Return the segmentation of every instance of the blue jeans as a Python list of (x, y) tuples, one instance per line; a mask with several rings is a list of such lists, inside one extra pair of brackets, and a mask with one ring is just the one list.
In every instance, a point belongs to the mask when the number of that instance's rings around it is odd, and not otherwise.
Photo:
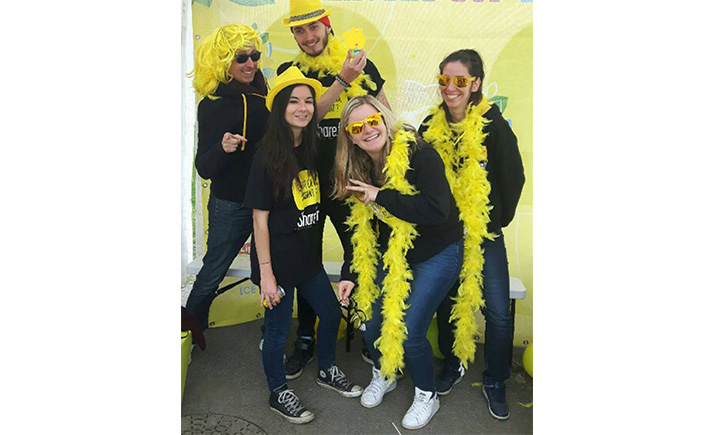
[[(350, 213), (350, 207), (340, 200), (336, 200), (329, 197), (329, 191), (326, 192), (322, 198), (330, 198), (322, 201), (321, 206), (325, 210), (325, 215), (330, 217), (331, 222), (334, 227), (339, 238), (344, 251), (346, 247), (350, 246), (352, 233), (345, 223)], [(298, 318), (297, 336), (313, 337), (315, 333), (315, 328), (316, 316), (309, 304), (298, 295), (297, 301), (298, 313), (297, 320)], [(320, 232), (324, 237), (324, 227), (327, 221), (322, 219)]]
[(208, 328), (208, 318), (210, 305), (216, 296), (216, 291), (219, 285), (224, 278), (231, 264), (250, 235), (253, 228), (252, 209), (245, 207), (240, 203), (220, 199), (211, 194), (208, 203), (209, 224), (207, 246), (207, 251), (203, 259), (203, 265), (197, 276), (185, 307), (195, 316), (204, 331)]
[[(405, 363), (415, 386), (424, 391), (435, 392), (434, 358), (433, 351), (426, 334), (437, 308), (453, 284), (457, 281), (463, 263), (463, 239), (450, 245), (437, 254), (425, 261), (411, 265), (413, 276), (410, 293), (406, 302), (408, 306), (404, 318), (408, 333), (404, 343)], [(372, 318), (366, 324), (366, 330), (363, 334), (375, 367), (380, 368), (379, 359), (382, 353), (374, 347), (374, 342), (380, 335), (383, 318), (382, 309), (383, 296), (380, 296), (372, 306)], [(378, 269), (377, 282), (381, 283), (385, 275), (381, 260)]]
[[(484, 240), (482, 247), (484, 251), (483, 281), (484, 285), (483, 294), (485, 301), (484, 315), (485, 319), (485, 353), (486, 369), (483, 373), (483, 383), (503, 382), (510, 377), (510, 363), (512, 332), (512, 316), (510, 310), (510, 293), (508, 263), (504, 239), (502, 232), (498, 231), (496, 240)], [(454, 325), (449, 323), (451, 308), (454, 302), (451, 298), (456, 296), (459, 284), (457, 281), (437, 310), (437, 316), (439, 343), (440, 350), (445, 357), (445, 366), (452, 369), (458, 367), (459, 362), (452, 352), (452, 347), (454, 340)]]
[[(317, 340), (316, 344), (319, 369), (327, 370), (334, 364), (338, 329), (342, 314), (338, 301), (333, 291), (326, 272), (322, 269), (317, 275), (296, 285), (297, 293), (308, 302), (320, 319), (317, 332)], [(283, 360), (285, 345), (291, 330), (294, 292), (292, 287), (285, 287), (285, 295), (277, 306), (272, 309), (265, 309), (265, 329), (262, 356), (263, 364), (269, 388), (272, 391), (286, 384), (285, 370)]]

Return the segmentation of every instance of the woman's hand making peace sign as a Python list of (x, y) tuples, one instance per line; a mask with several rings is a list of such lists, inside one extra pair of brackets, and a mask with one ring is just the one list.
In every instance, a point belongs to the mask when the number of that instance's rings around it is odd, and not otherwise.
[(362, 182), (354, 179), (350, 179), (350, 182), (356, 186), (347, 185), (346, 189), (351, 191), (360, 192), (364, 194), (360, 200), (368, 205), (375, 201), (380, 189), (367, 183)]

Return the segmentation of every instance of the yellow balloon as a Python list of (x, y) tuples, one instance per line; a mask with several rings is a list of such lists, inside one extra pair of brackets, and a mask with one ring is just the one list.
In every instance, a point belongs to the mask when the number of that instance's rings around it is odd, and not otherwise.
[(435, 357), (441, 359), (445, 359), (439, 348), (438, 343), (438, 329), (437, 325), (436, 318), (434, 318), (431, 323), (428, 329), (426, 336), (432, 347), (433, 353)]
[[(340, 340), (344, 338), (346, 334), (347, 325), (345, 319), (344, 321), (344, 318), (340, 320), (340, 323), (338, 329), (338, 335), (337, 339)], [(319, 317), (316, 321), (315, 328), (316, 332), (319, 324)]]
[(192, 336), (190, 331), (182, 331), (181, 336), (181, 399), (184, 392), (187, 369), (191, 353)]
[(343, 319), (341, 319), (338, 331), (338, 340), (340, 340), (344, 338), (346, 334), (347, 324), (345, 320)]
[(523, 365), (526, 372), (533, 378), (533, 344), (530, 342), (524, 351), (523, 356)]

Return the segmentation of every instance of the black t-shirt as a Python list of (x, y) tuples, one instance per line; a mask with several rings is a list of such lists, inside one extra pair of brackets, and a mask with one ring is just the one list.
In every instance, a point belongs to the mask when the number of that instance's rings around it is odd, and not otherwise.
[[(298, 176), (301, 182), (293, 181), (291, 193), (287, 199), (276, 200), (273, 193), (273, 184), (264, 162), (264, 154), (260, 146), (254, 157), (251, 168), (245, 198), (245, 205), (250, 208), (270, 211), (268, 222), (272, 268), (278, 284), (284, 287), (292, 286), (316, 275), (322, 268), (321, 230), (324, 212), (320, 208), (321, 195), (319, 178), (310, 174), (303, 163), (302, 155), (304, 150), (304, 145), (300, 145), (295, 151), (301, 170)], [(253, 234), (251, 256), (251, 279), (255, 284), (260, 285), (260, 272), (255, 244), (255, 239)]]
[[(344, 222), (350, 211), (346, 203), (330, 198), (334, 180), (333, 172), (336, 153), (337, 138), (340, 126), (341, 113), (348, 101), (347, 94), (344, 90), (323, 119), (319, 122), (320, 136), (318, 159), (317, 164), (320, 177), (324, 212), (329, 215), (339, 237), (343, 250), (343, 266), (341, 270), (342, 279), (352, 279), (353, 274), (349, 273), (349, 261), (352, 249), (350, 241), (351, 234)], [(366, 65), (363, 71), (376, 86), (375, 89), (370, 89), (366, 84), (362, 85), (369, 95), (376, 97), (382, 89), (385, 82), (374, 63), (367, 59)], [(323, 92), (335, 82), (335, 75), (327, 74), (320, 77), (320, 71), (309, 71), (305, 76), (319, 81), (323, 88)], [(282, 63), (277, 70), (279, 75), (292, 65), (300, 66), (296, 63), (290, 61)]]

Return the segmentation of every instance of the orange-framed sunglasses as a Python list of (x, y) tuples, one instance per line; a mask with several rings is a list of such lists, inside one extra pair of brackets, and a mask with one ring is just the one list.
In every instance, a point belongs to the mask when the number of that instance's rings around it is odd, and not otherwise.
[(445, 87), (449, 86), (450, 82), (453, 81), (455, 85), (459, 88), (463, 88), (467, 87), (470, 83), (476, 79), (475, 77), (451, 76), (438, 74), (440, 75), (436, 75), (439, 86)]
[(382, 120), (382, 115), (379, 111), (361, 121), (354, 122), (345, 127), (345, 129), (349, 134), (354, 136), (361, 134), (364, 130), (365, 123), (371, 127), (375, 127), (381, 124)]

